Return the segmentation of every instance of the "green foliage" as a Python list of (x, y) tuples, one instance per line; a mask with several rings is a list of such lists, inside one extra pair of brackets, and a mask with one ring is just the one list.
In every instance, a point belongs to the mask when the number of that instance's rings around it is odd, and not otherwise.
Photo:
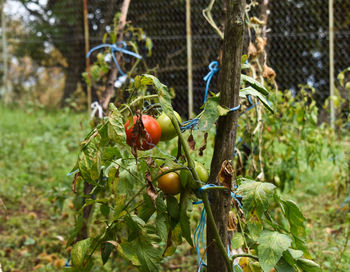
[[(184, 237), (189, 246), (193, 246), (191, 220), (193, 208), (191, 203), (201, 195), (187, 182), (182, 183), (183, 187), (179, 198), (165, 195), (155, 188), (160, 170), (164, 164), (169, 167), (193, 171), (187, 166), (190, 162), (187, 147), (185, 150), (186, 158), (180, 156), (177, 160), (171, 155), (157, 149), (145, 151), (130, 150), (126, 143), (123, 123), (130, 119), (130, 111), (140, 112), (141, 102), (146, 99), (153, 103), (159, 103), (162, 111), (176, 121), (171, 104), (171, 97), (167, 87), (154, 76), (148, 74), (136, 77), (130, 88), (131, 95), (126, 104), (119, 109), (112, 105), (110, 107), (110, 114), (102, 120), (97, 127), (90, 132), (82, 143), (77, 163), (79, 173), (85, 181), (93, 185), (92, 193), (85, 195), (85, 206), (92, 205), (100, 208), (94, 210), (94, 221), (91, 226), (95, 231), (93, 236), (95, 245), (89, 248), (89, 254), (93, 256), (93, 251), (100, 249), (103, 263), (106, 263), (112, 252), (105, 250), (106, 236), (114, 237), (109, 243), (114, 244), (120, 257), (136, 266), (141, 271), (159, 271), (161, 262), (165, 256), (173, 255)], [(297, 269), (300, 256), (285, 259), (283, 254), (289, 250), (302, 250), (302, 255), (308, 253), (304, 237), (305, 232), (304, 219), (299, 209), (293, 202), (281, 199), (276, 192), (276, 186), (270, 183), (264, 183), (240, 177), (237, 191), (243, 198), (243, 212), (233, 207), (234, 221), (240, 221), (241, 232), (235, 235), (234, 247), (239, 247), (245, 243), (247, 247), (258, 252), (257, 258), (263, 271), (269, 271), (280, 263)], [(219, 116), (229, 112), (219, 106), (218, 96), (210, 97), (199, 117), (201, 132), (210, 130)], [(262, 96), (262, 87), (251, 79), (246, 78), (251, 86), (243, 90), (242, 97), (254, 95), (263, 101)], [(83, 261), (88, 262), (81, 252), (85, 250), (79, 250), (80, 260), (77, 265), (73, 262), (75, 268), (80, 267)], [(285, 223), (281, 224), (276, 212), (276, 206)], [(154, 90), (158, 95), (151, 95)], [(288, 261), (295, 262), (288, 265)]]
[[(264, 272), (269, 272), (272, 268), (285, 267), (286, 271), (296, 271), (301, 268), (299, 259), (304, 255), (309, 258), (309, 254), (305, 240), (305, 219), (300, 210), (293, 201), (283, 199), (276, 193), (276, 186), (270, 183), (253, 181), (245, 178), (238, 179), (239, 185), (237, 192), (238, 194), (243, 196), (243, 210), (247, 224), (246, 229), (242, 233), (247, 235), (248, 246), (257, 251), (260, 265)], [(240, 222), (239, 214), (236, 212), (236, 220)], [(289, 223), (283, 223), (285, 219)]]

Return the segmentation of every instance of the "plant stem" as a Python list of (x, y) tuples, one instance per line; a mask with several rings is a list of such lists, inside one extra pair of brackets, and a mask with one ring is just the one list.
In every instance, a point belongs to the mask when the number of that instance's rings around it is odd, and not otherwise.
[(259, 261), (259, 258), (257, 256), (250, 254), (237, 254), (232, 256), (232, 260), (233, 260), (239, 257), (246, 257), (251, 258), (257, 261)]
[(208, 215), (208, 221), (212, 227), (214, 231), (214, 240), (216, 244), (221, 252), (222, 256), (224, 257), (227, 268), (228, 271), (232, 271), (233, 263), (230, 259), (228, 255), (224, 245), (220, 237), (220, 235), (216, 226), (215, 220), (210, 206), (208, 196), (206, 191), (203, 191), (202, 195), (203, 203)]
[(188, 169), (185, 167), (177, 167), (179, 168), (175, 168), (162, 171), (161, 173), (154, 178), (152, 178), (153, 181), (157, 180), (162, 176), (172, 172), (175, 172), (179, 170)]
[(195, 165), (194, 162), (191, 157), (189, 149), (187, 143), (184, 138), (181, 132), (180, 127), (178, 121), (176, 117), (172, 112), (171, 114), (167, 116), (169, 117), (175, 129), (180, 141), (184, 151), (187, 161), (189, 168), (193, 176), (195, 181), (200, 184), (200, 179), (197, 173), (194, 169), (195, 169)]
[(124, 206), (121, 211), (124, 211), (139, 194), (148, 186), (146, 185), (143, 186), (143, 187), (139, 189), (139, 191), (135, 193), (135, 195), (131, 198), (130, 199)]
[[(212, 212), (209, 202), (207, 192), (204, 190), (202, 194), (204, 206), (207, 212), (208, 216), (208, 221), (214, 231), (215, 236), (214, 241), (217, 245), (221, 252), (225, 260), (228, 271), (232, 271), (233, 265), (232, 260), (228, 256), (227, 252), (223, 243), (220, 237)], [(179, 124), (177, 119), (173, 113), (168, 115), (176, 131), (184, 151), (187, 161), (190, 170), (194, 178), (195, 182), (200, 184), (200, 178), (195, 170), (195, 166), (190, 154), (189, 148), (181, 132)], [(228, 189), (222, 186), (223, 188)]]
[(215, 0), (211, 0), (207, 8), (202, 11), (204, 17), (217, 33), (222, 40), (224, 39), (224, 33), (219, 29), (214, 20), (212, 17), (211, 11), (215, 2)]
[[(156, 94), (152, 95), (141, 96), (132, 101), (129, 105), (129, 107), (134, 104), (141, 100), (145, 99), (149, 99), (156, 98), (159, 96)], [(120, 110), (120, 112), (122, 112), (126, 110), (127, 109), (129, 108), (125, 106), (125, 107)]]

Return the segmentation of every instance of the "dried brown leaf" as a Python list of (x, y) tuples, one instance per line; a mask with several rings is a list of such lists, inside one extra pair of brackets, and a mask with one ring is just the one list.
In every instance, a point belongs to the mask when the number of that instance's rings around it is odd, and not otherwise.
[(270, 67), (265, 64), (264, 66), (263, 77), (267, 79), (272, 81), (275, 80), (276, 76), (276, 72)]
[(248, 47), (248, 56), (252, 58), (255, 58), (257, 55), (257, 50), (255, 46), (251, 41)]
[(191, 133), (187, 140), (190, 148), (192, 149), (190, 150), (195, 150), (195, 144), (196, 144), (193, 136), (192, 133)]
[(256, 17), (251, 17), (250, 19), (251, 23), (256, 24), (261, 26), (265, 25), (265, 22)]
[(229, 212), (228, 225), (228, 230), (233, 231), (235, 231), (237, 229), (237, 225), (235, 217), (235, 214), (231, 211)]
[(204, 144), (200, 147), (199, 152), (199, 156), (203, 156), (203, 152), (206, 148), (207, 144), (208, 133), (206, 132), (204, 135)]
[(78, 178), (82, 176), (81, 175), (80, 172), (77, 172), (74, 177), (72, 184), (72, 189), (74, 193), (77, 193), (76, 189), (77, 181), (78, 183)]
[(225, 160), (222, 164), (221, 168), (219, 172), (218, 177), (219, 182), (229, 189), (230, 191), (232, 187), (232, 185), (233, 169), (232, 164), (230, 160)]
[(147, 195), (151, 198), (152, 204), (153, 202), (154, 207), (156, 207), (156, 202), (155, 204), (158, 195), (153, 185), (151, 175), (149, 170), (147, 170), (145, 174), (146, 182), (147, 180)]
[(119, 245), (119, 243), (115, 241), (109, 240), (110, 241), (106, 241), (106, 242), (111, 244), (115, 246), (117, 248)]
[(258, 55), (259, 54), (263, 52), (265, 48), (267, 40), (266, 38), (258, 37), (256, 39), (257, 51)]

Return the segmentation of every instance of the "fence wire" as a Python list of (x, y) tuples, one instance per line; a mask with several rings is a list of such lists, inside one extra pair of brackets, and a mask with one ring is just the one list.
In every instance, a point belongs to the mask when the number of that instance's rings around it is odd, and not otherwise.
[[(318, 0), (293, 1), (287, 0), (271, 1), (268, 7), (270, 11), (268, 19), (267, 47), (268, 63), (277, 73), (277, 82), (280, 89), (298, 90), (298, 84), (308, 84), (316, 89), (316, 97), (320, 105), (329, 94), (328, 1)], [(129, 10), (128, 18), (134, 26), (141, 27), (153, 41), (153, 54), (147, 60), (149, 67), (157, 67), (157, 75), (162, 82), (175, 89), (176, 95), (173, 107), (185, 117), (188, 109), (187, 90), (186, 13), (184, 0), (163, 1), (159, 0), (132, 0)], [(45, 8), (40, 11), (43, 18), (24, 9), (22, 21), (23, 29), (29, 28), (19, 34), (13, 28), (8, 30), (13, 55), (19, 51), (12, 49), (20, 44), (22, 55), (26, 55), (31, 50), (31, 56), (40, 60), (40, 55), (52, 45), (62, 53), (65, 63), (59, 65), (75, 67), (66, 76), (66, 84), (70, 84), (75, 81), (70, 79), (74, 73), (78, 75), (83, 71), (85, 64), (82, 60), (84, 53), (84, 40), (82, 28), (83, 13), (83, 6), (82, 1), (47, 1)], [(203, 17), (202, 11), (209, 4), (210, 0), (191, 0), (191, 7), (194, 108), (197, 113), (202, 104), (205, 85), (203, 78), (208, 73), (208, 64), (212, 61), (217, 59), (220, 47), (220, 41), (217, 35)], [(335, 68), (336, 74), (350, 65), (350, 1), (344, 0), (334, 0), (335, 38)], [(120, 10), (121, 0), (90, 0), (89, 5), (89, 19), (91, 38), (91, 47), (100, 43), (107, 26), (112, 22), (113, 15)], [(57, 30), (46, 33), (44, 27), (41, 32), (31, 27), (32, 21), (38, 19), (46, 21), (56, 20)], [(213, 11), (214, 19), (220, 24), (222, 17), (223, 0), (216, 0)], [(29, 73), (34, 82), (41, 74), (37, 72)], [(29, 9), (36, 11), (35, 4), (27, 5)], [(259, 16), (259, 6), (253, 11), (254, 15)], [(36, 31), (36, 35), (28, 35), (28, 31)], [(215, 91), (215, 77), (212, 87)], [(19, 6), (21, 1), (7, 1), (16, 2)]]

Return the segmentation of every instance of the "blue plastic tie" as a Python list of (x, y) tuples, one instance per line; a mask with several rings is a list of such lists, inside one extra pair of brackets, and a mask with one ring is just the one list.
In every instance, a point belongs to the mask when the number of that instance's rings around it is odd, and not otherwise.
[(250, 105), (246, 110), (239, 115), (240, 116), (244, 115), (244, 114), (256, 106), (256, 104), (255, 106), (252, 100), (251, 95), (246, 96), (248, 97), (248, 102), (249, 100)]
[(242, 107), (241, 106), (239, 103), (239, 105), (230, 109), (230, 112), (238, 110)]
[(219, 63), (216, 61), (212, 61), (209, 65), (208, 67), (210, 71), (209, 72), (203, 79), (205, 82), (206, 80), (206, 86), (204, 98), (204, 103), (202, 104), (205, 104), (207, 100), (207, 97), (211, 80), (215, 73), (219, 71)]
[(350, 202), (350, 191), (349, 189), (349, 194), (348, 199), (347, 197), (341, 205), (340, 208), (343, 208), (346, 204)]
[(201, 213), (201, 215), (200, 222), (196, 229), (194, 233), (194, 241), (195, 249), (197, 253), (198, 263), (199, 265), (198, 272), (202, 271), (201, 270), (202, 266), (206, 266), (205, 262), (202, 259), (200, 253), (200, 241), (202, 242), (203, 246), (205, 245), (204, 236), (204, 232), (206, 221), (206, 211), (204, 207)]
[[(120, 52), (125, 54), (130, 55), (136, 58), (141, 59), (142, 59), (142, 56), (126, 49), (127, 45), (125, 41), (120, 41), (122, 42), (118, 42), (115, 44), (102, 44), (95, 47), (91, 49), (88, 53), (86, 57), (89, 58), (92, 52), (93, 52), (99, 49), (108, 47), (109, 48), (111, 49), (111, 54), (114, 62), (119, 72), (122, 76), (125, 76), (126, 75), (121, 69), (119, 65), (115, 56), (115, 52)], [(121, 45), (123, 47), (118, 47)]]
[(183, 132), (190, 129), (196, 129), (199, 121), (199, 118), (194, 118), (194, 119), (186, 121), (180, 124), (180, 128), (181, 132)]
[[(205, 244), (204, 235), (204, 231), (206, 223), (206, 212), (205, 208), (202, 209), (200, 221), (194, 233), (194, 243), (195, 249), (197, 253), (198, 263), (199, 265), (198, 272), (201, 272), (202, 266), (207, 266), (205, 262), (202, 259), (200, 253), (200, 242), (201, 240), (203, 247)], [(210, 187), (220, 187), (214, 184), (206, 184), (199, 189), (200, 194), (201, 193), (206, 189)], [(242, 196), (240, 196), (232, 192), (231, 193), (231, 197), (238, 203), (241, 208), (243, 206), (237, 198)], [(236, 272), (236, 268), (241, 270), (242, 271), (241, 267), (237, 264), (233, 266)], [(191, 203), (195, 205), (201, 204), (204, 202), (202, 201), (198, 201)], [(234, 188), (236, 189), (237, 187), (235, 184)], [(228, 248), (228, 253), (229, 251), (229, 246)]]
[(69, 265), (71, 259), (70, 255), (65, 264), (65, 267), (70, 267), (70, 263)]
[(76, 169), (75, 171), (68, 173), (65, 175), (69, 176), (73, 175), (79, 172), (79, 169)]

